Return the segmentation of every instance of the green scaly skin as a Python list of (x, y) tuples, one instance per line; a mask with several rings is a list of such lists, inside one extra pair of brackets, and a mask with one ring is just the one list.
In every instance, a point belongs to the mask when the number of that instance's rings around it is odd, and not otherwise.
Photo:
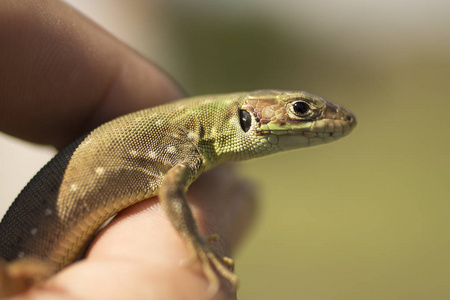
[(176, 229), (186, 242), (194, 257), (199, 259), (210, 284), (210, 292), (215, 293), (220, 286), (217, 272), (236, 286), (237, 278), (232, 271), (232, 259), (218, 257), (209, 247), (206, 240), (200, 235), (185, 197), (185, 190), (202, 172), (224, 161), (236, 161), (259, 157), (278, 152), (333, 141), (349, 133), (356, 123), (352, 114), (342, 107), (319, 97), (303, 92), (263, 91), (194, 97), (123, 116), (104, 124), (76, 141), (58, 154), (32, 179), (15, 200), (0, 224), (0, 256), (9, 261), (20, 262), (22, 258), (43, 262), (52, 273), (68, 265), (78, 258), (100, 226), (109, 218), (121, 210), (142, 200), (158, 195), (164, 209)]

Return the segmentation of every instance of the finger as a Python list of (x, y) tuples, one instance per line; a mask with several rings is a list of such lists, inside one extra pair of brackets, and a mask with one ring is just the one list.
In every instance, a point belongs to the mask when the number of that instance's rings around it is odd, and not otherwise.
[(256, 192), (253, 185), (246, 179), (237, 175), (231, 165), (225, 165), (206, 173), (197, 180), (188, 191), (188, 200), (195, 216), (201, 232), (205, 237), (214, 234), (219, 234), (219, 240), (211, 244), (219, 248), (222, 254), (226, 256), (233, 255), (234, 251), (245, 237), (252, 225), (257, 211)]
[(181, 97), (182, 93), (173, 81), (156, 67), (146, 61), (129, 48), (69, 6), (58, 0), (5, 0), (0, 2), (0, 59), (0, 130), (30, 141), (62, 147), (92, 128), (119, 115), (165, 102)]

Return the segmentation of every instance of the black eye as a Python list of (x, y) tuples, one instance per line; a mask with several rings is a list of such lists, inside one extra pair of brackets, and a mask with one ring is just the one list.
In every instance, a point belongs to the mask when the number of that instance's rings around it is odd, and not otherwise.
[(240, 122), (241, 128), (242, 128), (244, 132), (246, 132), (250, 129), (251, 125), (251, 116), (249, 112), (245, 110), (240, 110)]
[(303, 115), (307, 113), (310, 109), (309, 105), (307, 103), (300, 101), (299, 102), (295, 102), (293, 105), (293, 109), (295, 113), (299, 115)]

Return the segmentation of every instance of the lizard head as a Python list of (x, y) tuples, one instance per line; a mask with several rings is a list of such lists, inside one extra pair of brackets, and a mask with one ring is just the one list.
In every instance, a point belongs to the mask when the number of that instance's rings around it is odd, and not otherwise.
[(304, 92), (276, 91), (272, 90), (262, 90), (246, 94), (242, 100), (239, 115), (241, 128), (247, 134), (257, 139), (259, 144), (268, 150), (272, 148), (273, 152), (310, 146), (333, 141), (347, 135), (356, 125), (356, 120), (353, 114), (345, 108), (320, 97)]

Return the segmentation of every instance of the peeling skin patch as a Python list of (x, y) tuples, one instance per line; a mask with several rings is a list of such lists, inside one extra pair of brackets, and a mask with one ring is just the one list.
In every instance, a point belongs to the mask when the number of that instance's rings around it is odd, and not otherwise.
[(157, 155), (155, 151), (149, 151), (149, 154), (148, 152), (149, 157), (153, 159), (157, 158)]
[(135, 156), (137, 155), (137, 151), (135, 150), (131, 150), (130, 153), (130, 155)]
[(157, 120), (155, 123), (156, 126), (161, 126), (163, 122), (162, 120)]
[(48, 208), (46, 209), (45, 210), (45, 215), (48, 216), (52, 214), (52, 210)]
[(76, 191), (78, 187), (77, 184), (71, 184), (70, 188), (72, 191)]
[(98, 175), (102, 175), (106, 172), (105, 171), (103, 167), (99, 167), (95, 169), (95, 171)]
[(32, 230), (31, 228), (31, 233), (33, 236), (36, 235), (37, 231), (37, 228), (33, 228)]

